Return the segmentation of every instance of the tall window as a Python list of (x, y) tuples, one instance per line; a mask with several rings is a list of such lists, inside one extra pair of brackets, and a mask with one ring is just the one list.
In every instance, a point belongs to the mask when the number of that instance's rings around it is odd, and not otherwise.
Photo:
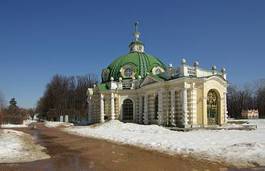
[(158, 119), (158, 95), (156, 95), (155, 98), (155, 108), (154, 119)]
[(219, 105), (218, 107), (219, 101), (218, 96), (216, 92), (217, 91), (211, 90), (208, 92), (207, 99), (207, 110), (208, 124), (217, 124), (218, 122), (218, 113)]
[(133, 120), (133, 101), (129, 99), (125, 99), (127, 100), (124, 100), (123, 105), (123, 120), (128, 121)]
[(116, 97), (114, 100), (114, 109), (115, 113), (118, 113), (118, 106), (117, 108), (118, 102), (116, 101), (118, 101)]

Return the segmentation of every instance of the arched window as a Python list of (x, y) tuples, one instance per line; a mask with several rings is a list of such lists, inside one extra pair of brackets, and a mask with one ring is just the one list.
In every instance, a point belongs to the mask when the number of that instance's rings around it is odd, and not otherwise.
[(208, 123), (209, 125), (214, 124), (218, 124), (219, 106), (219, 101), (220, 103), (219, 97), (216, 91), (212, 90), (210, 90), (207, 95), (207, 113)]
[(156, 95), (155, 98), (155, 106), (154, 119), (158, 119), (158, 95)]
[(129, 121), (133, 120), (133, 101), (130, 99), (126, 99), (125, 101), (124, 99), (123, 106), (122, 110), (123, 109), (122, 111), (123, 113), (123, 120), (125, 121)]

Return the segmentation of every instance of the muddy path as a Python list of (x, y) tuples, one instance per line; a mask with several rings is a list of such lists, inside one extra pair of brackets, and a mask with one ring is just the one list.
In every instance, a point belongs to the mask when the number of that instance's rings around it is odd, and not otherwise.
[[(51, 157), (50, 159), (43, 160), (25, 163), (5, 164), (0, 164), (0, 171), (4, 170), (35, 171), (40, 171), (75, 170), (81, 171), (86, 170), (142, 170), (146, 171), (151, 170), (151, 171), (160, 170), (178, 170), (182, 171), (189, 170), (227, 170), (223, 165), (216, 163), (210, 163), (206, 161), (200, 161), (188, 158), (184, 158), (179, 156), (171, 156), (134, 147), (125, 145), (121, 145), (91, 138), (82, 137), (65, 133), (56, 128), (45, 128), (42, 124), (38, 124), (37, 128), (32, 130), (28, 128), (17, 129), (33, 136), (35, 142), (47, 148), (46, 151)], [(233, 168), (228, 170), (234, 170)]]

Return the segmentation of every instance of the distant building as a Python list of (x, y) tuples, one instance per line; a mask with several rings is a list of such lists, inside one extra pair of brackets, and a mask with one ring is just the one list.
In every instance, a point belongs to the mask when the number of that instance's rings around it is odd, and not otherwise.
[(102, 82), (91, 89), (87, 90), (89, 108), (88, 117), (90, 123), (104, 122), (108, 120), (120, 120), (124, 122), (132, 122), (142, 124), (155, 124), (167, 126), (187, 127), (191, 127), (213, 125), (221, 125), (226, 123), (227, 114), (226, 101), (227, 85), (226, 72), (224, 68), (218, 71), (215, 66), (208, 70), (199, 67), (199, 62), (195, 62), (191, 66), (187, 64), (186, 60), (182, 58), (180, 66), (174, 68), (171, 64), (166, 65), (158, 58), (146, 53), (143, 42), (139, 40), (140, 34), (137, 29), (137, 23), (135, 26), (134, 39), (129, 45), (129, 53), (118, 58), (102, 71)]
[(253, 110), (243, 110), (241, 113), (242, 118), (247, 119), (255, 119), (259, 118), (259, 114), (258, 110), (257, 110), (251, 109)]

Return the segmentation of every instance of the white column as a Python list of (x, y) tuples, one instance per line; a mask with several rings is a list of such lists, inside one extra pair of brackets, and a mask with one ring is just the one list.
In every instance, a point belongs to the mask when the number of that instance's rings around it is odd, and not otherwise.
[(148, 95), (146, 94), (144, 98), (144, 124), (148, 124), (149, 120), (148, 119)]
[(203, 97), (203, 118), (202, 116), (203, 120), (203, 125), (204, 127), (208, 125), (208, 121), (207, 110), (207, 93), (206, 96)]
[(114, 93), (111, 93), (111, 120), (114, 120), (115, 118), (115, 110), (114, 97)]
[(65, 121), (63, 119), (63, 115), (60, 115), (60, 122), (61, 122)]
[(158, 124), (161, 125), (164, 123), (164, 118), (163, 113), (164, 115), (163, 110), (163, 92), (164, 92), (162, 88), (160, 91), (159, 89), (158, 96)]
[(176, 125), (175, 120), (175, 96), (176, 90), (172, 89), (174, 90), (171, 90), (171, 112), (170, 121), (171, 125), (175, 126)]
[(100, 122), (103, 123), (104, 123), (104, 114), (105, 116), (104, 111), (104, 96), (105, 95), (101, 94), (100, 101)]
[(188, 124), (188, 112), (187, 97), (187, 88), (184, 87), (182, 90), (182, 122), (184, 127), (186, 127)]
[(224, 92), (224, 123), (227, 123), (228, 117), (227, 104), (227, 94), (228, 93)]
[(69, 123), (67, 122), (69, 122), (69, 118), (68, 115), (65, 115), (65, 122)]
[(195, 84), (193, 84), (191, 90), (191, 111), (190, 109), (191, 113), (192, 121), (192, 125), (197, 125), (197, 89), (195, 88)]
[(143, 107), (143, 100), (142, 96), (139, 96), (139, 123), (142, 123), (143, 121), (143, 109), (142, 111)]

